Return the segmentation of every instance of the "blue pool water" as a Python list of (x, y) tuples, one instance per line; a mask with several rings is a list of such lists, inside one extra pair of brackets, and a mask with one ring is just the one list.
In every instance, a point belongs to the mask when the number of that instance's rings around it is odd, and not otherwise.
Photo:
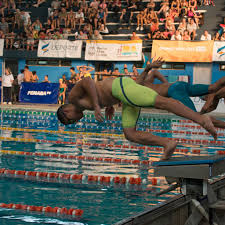
[[(0, 208), (0, 225), (48, 224), (83, 225), (113, 224), (125, 218), (136, 214), (160, 204), (177, 194), (177, 191), (155, 198), (155, 193), (168, 186), (163, 178), (158, 178), (158, 184), (153, 186), (150, 180), (153, 176), (153, 167), (122, 163), (112, 163), (97, 161), (63, 159), (46, 157), (17, 155), (15, 151), (20, 151), (32, 153), (53, 153), (78, 156), (109, 157), (122, 159), (159, 161), (162, 151), (156, 150), (131, 148), (131, 146), (141, 147), (139, 145), (129, 142), (121, 135), (122, 131), (119, 113), (113, 120), (102, 123), (97, 123), (92, 114), (88, 113), (80, 123), (66, 127), (60, 125), (53, 113), (24, 111), (18, 110), (7, 110), (1, 112), (1, 156), (0, 161), (3, 169), (61, 173), (106, 176), (141, 177), (146, 183), (139, 185), (127, 185), (103, 184), (87, 182), (79, 183), (65, 182), (61, 180), (56, 182), (46, 179), (19, 179), (15, 176), (0, 176), (0, 202), (29, 205), (81, 209), (85, 212), (81, 217), (74, 217), (63, 215), (42, 213), (11, 209)], [(138, 125), (140, 130), (154, 129), (153, 133), (161, 136), (188, 139), (212, 140), (212, 136), (186, 133), (163, 133), (158, 130), (194, 131), (199, 132), (205, 131), (194, 124), (177, 117), (168, 115), (151, 115), (143, 114)], [(195, 155), (193, 148), (199, 150), (198, 155), (217, 154), (217, 150), (224, 151), (224, 147), (220, 145), (186, 144), (180, 143), (178, 149), (186, 149), (187, 151), (176, 152), (175, 156), (187, 156)], [(224, 141), (224, 137), (219, 137), (219, 141)], [(94, 143), (98, 146), (91, 146), (86, 143), (92, 144)], [(181, 125), (194, 126), (186, 128)], [(112, 147), (107, 147), (108, 143)]]

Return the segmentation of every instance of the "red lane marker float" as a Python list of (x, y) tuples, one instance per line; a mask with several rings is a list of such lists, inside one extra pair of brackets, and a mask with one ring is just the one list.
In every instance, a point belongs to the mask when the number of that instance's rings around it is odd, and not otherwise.
[(38, 206), (30, 205), (16, 204), (10, 203), (8, 204), (4, 203), (0, 203), (0, 207), (3, 208), (16, 209), (21, 210), (32, 211), (41, 212), (50, 213), (66, 215), (73, 216), (79, 216), (79, 217), (83, 215), (83, 210), (79, 209), (75, 209), (71, 208), (69, 209), (65, 208), (53, 207), (55, 208), (48, 206)]
[[(108, 185), (110, 184), (139, 185), (137, 186), (150, 184), (155, 185), (159, 184), (163, 179), (159, 178), (149, 178), (148, 180), (144, 179), (142, 179), (139, 177), (130, 177), (108, 176), (97, 176), (93, 175), (75, 174), (69, 174), (50, 172), (25, 171), (15, 170), (11, 170), (3, 168), (1, 168), (0, 171), (0, 175), (7, 176), (5, 177), (10, 177), (26, 179), (43, 179), (50, 182), (64, 182), (62, 181), (73, 183), (90, 184), (103, 184)], [(157, 182), (155, 182), (155, 179), (157, 179)]]
[(35, 156), (48, 158), (67, 159), (83, 161), (94, 161), (110, 163), (126, 164), (139, 165), (147, 165), (147, 166), (152, 164), (152, 161), (146, 160), (125, 159), (119, 158), (112, 158), (106, 157), (108, 158), (102, 157), (83, 156), (77, 156), (64, 154), (50, 153), (45, 153), (35, 152), (36, 153), (31, 152), (15, 151), (9, 150), (11, 151), (5, 150), (0, 150), (0, 153), (6, 154), (26, 156)]

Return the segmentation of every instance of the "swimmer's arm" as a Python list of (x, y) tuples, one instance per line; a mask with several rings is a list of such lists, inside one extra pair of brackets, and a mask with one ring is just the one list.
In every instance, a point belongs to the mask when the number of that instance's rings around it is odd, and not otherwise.
[(151, 82), (152, 84), (154, 80), (157, 79), (161, 81), (163, 83), (168, 83), (167, 79), (159, 72), (158, 71), (155, 73), (150, 74), (150, 78), (149, 78)]
[(95, 83), (90, 77), (86, 77), (76, 84), (74, 88), (71, 92), (72, 92), (70, 96), (69, 97), (69, 102), (70, 102), (77, 105), (82, 108), (83, 107), (80, 103), (83, 97), (83, 96), (88, 95), (88, 96), (90, 100), (93, 108), (95, 112), (95, 116), (97, 120), (101, 122), (103, 121), (103, 117), (101, 113), (101, 110), (99, 102), (96, 88)]

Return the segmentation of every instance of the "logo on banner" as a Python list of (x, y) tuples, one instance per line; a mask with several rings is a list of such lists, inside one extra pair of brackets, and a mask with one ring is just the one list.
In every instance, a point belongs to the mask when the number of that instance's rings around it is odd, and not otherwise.
[(49, 51), (47, 47), (48, 47), (50, 43), (43, 45), (41, 48), (43, 52), (43, 54)]
[(132, 56), (136, 55), (134, 56), (138, 55), (137, 49), (135, 45), (121, 45), (120, 49), (119, 53), (120, 52), (122, 56)]
[(95, 47), (89, 47), (88, 50), (88, 55), (93, 56), (95, 55)]
[(221, 56), (225, 55), (225, 46), (218, 48), (217, 52), (219, 55), (219, 57), (223, 57)]

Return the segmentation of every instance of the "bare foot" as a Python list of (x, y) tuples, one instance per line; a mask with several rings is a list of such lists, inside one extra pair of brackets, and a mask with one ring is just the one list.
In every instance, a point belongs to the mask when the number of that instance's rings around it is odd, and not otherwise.
[(214, 138), (216, 141), (217, 139), (217, 133), (215, 128), (209, 116), (207, 115), (202, 115), (203, 119), (202, 127), (206, 129)]
[(216, 109), (219, 102), (220, 101), (216, 99), (214, 94), (211, 94), (207, 96), (207, 98), (206, 102), (202, 108), (200, 112), (202, 114), (210, 112)]
[(164, 153), (162, 157), (161, 156), (161, 160), (168, 160), (172, 155), (176, 148), (177, 144), (175, 141), (168, 141), (168, 145), (166, 147), (165, 145), (164, 152)]

